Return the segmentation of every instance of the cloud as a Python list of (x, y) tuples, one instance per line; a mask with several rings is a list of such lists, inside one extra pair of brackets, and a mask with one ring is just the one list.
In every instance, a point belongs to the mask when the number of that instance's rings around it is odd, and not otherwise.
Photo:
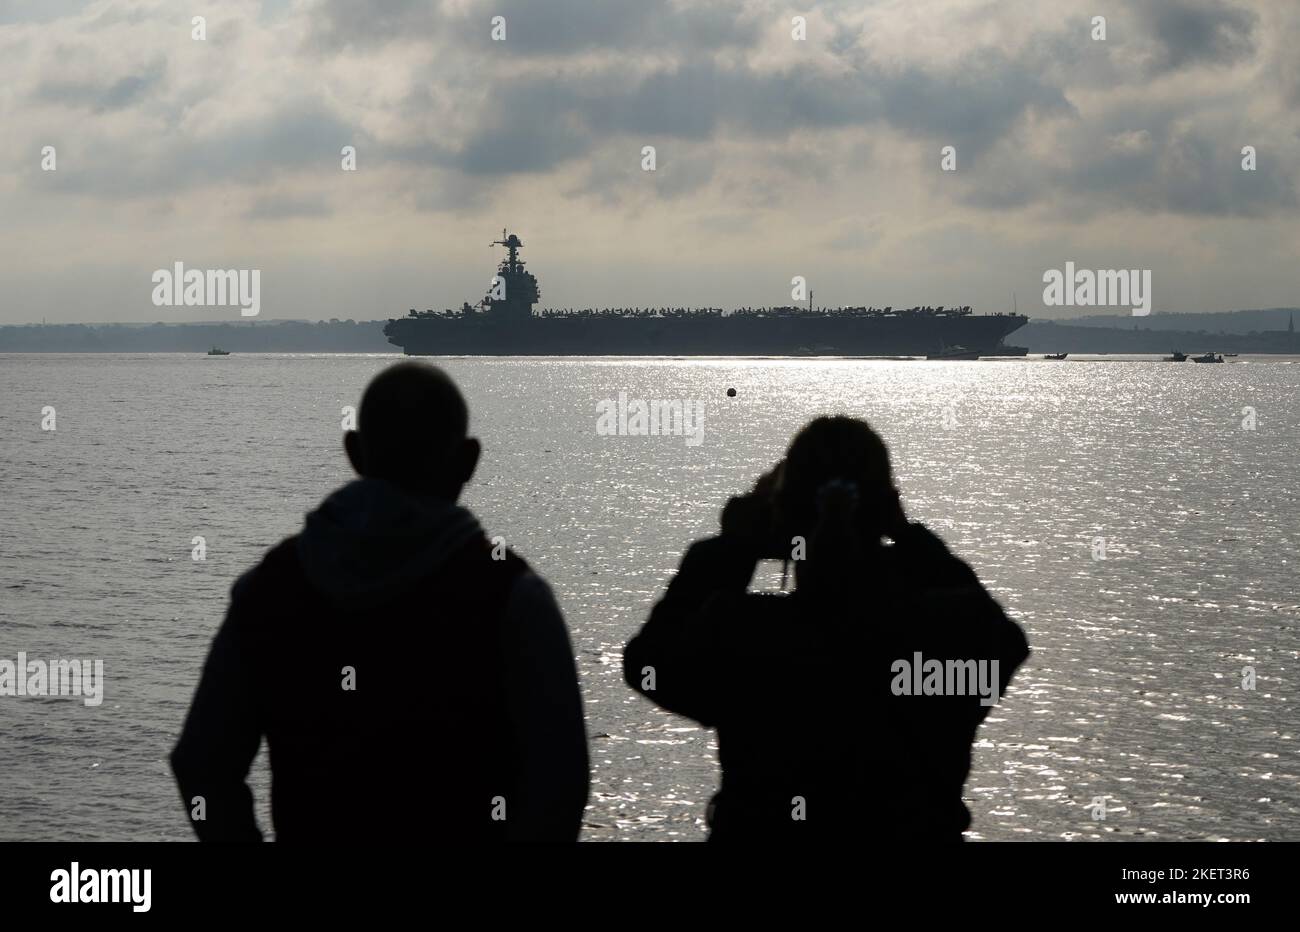
[(1219, 0), (1145, 0), (1138, 5), (1138, 23), (1150, 31), (1158, 50), (1150, 59), (1148, 67), (1154, 73), (1179, 70), (1194, 66), (1228, 66), (1248, 59), (1255, 50), (1253, 31), (1259, 19), (1251, 10)]
[[(209, 24), (209, 35), (229, 46), (217, 56), (186, 39), (184, 23), (158, 21), (162, 5), (105, 1), (57, 23), (65, 32), (25, 37), (47, 69), (29, 93), (35, 106), (81, 109), (95, 117), (82, 130), (106, 167), (63, 180), (62, 189), (110, 197), (173, 192), (214, 182), (271, 183), (280, 173), (323, 170), (343, 143), (365, 141), (368, 168), (408, 165), (473, 179), (541, 175), (585, 162), (591, 185), (620, 184), (621, 174), (595, 169), (604, 152), (617, 143), (632, 152), (646, 145), (782, 139), (793, 150), (807, 135), (855, 133), (862, 139), (957, 146), (963, 171), (984, 175), (951, 187), (965, 203), (993, 210), (1094, 191), (1097, 179), (1141, 185), (1141, 202), (1176, 211), (1240, 211), (1239, 196), (1258, 208), (1272, 198), (1291, 204), (1290, 178), (1276, 171), (1266, 185), (1204, 185), (1211, 159), (1230, 150), (1196, 132), (1196, 113), (1205, 109), (1192, 92), (1170, 103), (1168, 116), (1193, 121), (1176, 146), (1160, 126), (1104, 126), (1115, 109), (1098, 90), (1102, 80), (1124, 79), (1119, 60), (1137, 50), (1155, 73), (1221, 68), (1255, 55), (1256, 13), (1220, 0), (1145, 0), (1115, 33), (1117, 42), (1098, 53), (1082, 21), (1038, 21), (1023, 44), (1007, 43), (996, 5), (935, 19), (916, 55), (878, 42), (879, 9), (865, 17), (828, 3), (811, 9), (812, 39), (797, 44), (788, 35), (788, 13), (773, 2), (690, 3), (680, 0), (446, 2), (326, 0), (289, 7), (270, 25), (237, 12)], [(1034, 157), (1038, 139), (1069, 138), (1072, 147), (1052, 164), (1005, 166), (1008, 156)], [(147, 28), (171, 33), (165, 50), (139, 42), (123, 57), (93, 39), (97, 30), (117, 44)], [(234, 61), (293, 93), (257, 100), (251, 80), (222, 81)], [(1154, 159), (1077, 141), (1103, 136), (1133, 140), (1144, 134)], [(715, 178), (697, 171), (664, 178), (660, 193), (670, 198)], [(929, 54), (945, 21), (958, 25), (945, 54)], [(506, 17), (507, 41), (490, 41), (491, 16)], [(1077, 93), (1094, 97), (1085, 113), (1076, 102)], [(1077, 92), (1068, 80), (1071, 67), (1083, 81)]]
[[(138, 134), (112, 134), (104, 127), (94, 127), (79, 139), (73, 153), (64, 157), (65, 167), (49, 181), (56, 190), (108, 199), (152, 198), (181, 194), (230, 183), (256, 188), (272, 184), (279, 178), (308, 171), (339, 172), (342, 146), (356, 141), (356, 130), (329, 113), (289, 99), (267, 114), (254, 114), (225, 127), (185, 132), (160, 132), (149, 139), (152, 145), (142, 146)], [(39, 166), (32, 164), (27, 170), (40, 175)]]
[[(108, 246), (120, 250), (164, 227), (229, 243), (266, 230), (261, 249), (285, 248), (273, 236), (278, 221), (291, 220), (323, 244), (335, 242), (340, 214), (373, 220), (363, 247), (378, 254), (482, 223), (493, 233), (510, 217), (610, 234), (634, 228), (685, 253), (700, 254), (719, 236), (777, 247), (891, 256), (939, 230), (1000, 230), (1008, 253), (1072, 228), (1141, 249), (1134, 218), (1159, 220), (1203, 266), (1205, 241), (1239, 242), (1238, 221), (1293, 227), (1300, 204), (1300, 9), (1293, 0), (1137, 0), (1108, 11), (1108, 40), (1091, 40), (1089, 17), (1071, 0), (883, 0), (870, 4), (815, 0), (807, 5), (808, 39), (794, 42), (784, 0), (228, 0), (208, 11), (208, 42), (191, 40), (189, 18), (166, 0), (0, 1), (0, 121), (6, 128), (0, 171), (0, 206), (9, 221), (32, 231), (11, 263)], [(38, 155), (45, 145), (58, 146), (59, 171), (43, 172)], [(343, 145), (358, 147), (358, 172), (339, 171)], [(956, 146), (958, 171), (940, 172), (939, 149)], [(1240, 170), (1242, 145), (1259, 150), (1258, 171)], [(658, 171), (640, 170), (644, 145), (658, 149)], [(489, 37), (493, 15), (506, 17), (507, 41)]]
[[(315, 51), (372, 50), (395, 44), (443, 40), (500, 58), (569, 56), (586, 51), (643, 53), (659, 49), (713, 51), (732, 46), (751, 47), (760, 35), (762, 23), (751, 4), (730, 0), (713, 0), (705, 5), (659, 0), (493, 0), (489, 2), (432, 2), (425, 0), (323, 0), (310, 8), (311, 26), (306, 43)], [(495, 17), (504, 18), (505, 40), (493, 39)]]
[(307, 45), (319, 52), (336, 52), (349, 49), (372, 50), (398, 40), (424, 42), (440, 24), (439, 4), (422, 0), (321, 0), (304, 11), (310, 25), (307, 35)]
[(322, 195), (298, 195), (286, 194), (261, 197), (243, 214), (245, 218), (251, 220), (278, 220), (308, 217), (324, 217), (333, 213)]
[(72, 108), (85, 109), (97, 114), (124, 108), (138, 103), (163, 82), (166, 72), (166, 59), (159, 59), (147, 66), (106, 83), (101, 76), (99, 80), (54, 78), (42, 81), (35, 89), (34, 96), (38, 102), (57, 104)]

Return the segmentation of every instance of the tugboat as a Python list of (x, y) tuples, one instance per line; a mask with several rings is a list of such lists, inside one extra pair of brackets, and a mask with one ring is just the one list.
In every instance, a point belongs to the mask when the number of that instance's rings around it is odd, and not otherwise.
[(1170, 362), (1184, 362), (1188, 358), (1187, 354), (1180, 352), (1182, 351), (1173, 350), (1171, 356), (1163, 358), (1163, 361)]
[(523, 240), (505, 231), (491, 244), (507, 250), (486, 297), (474, 305), (464, 301), (458, 310), (411, 310), (406, 317), (389, 320), (382, 332), (408, 355), (708, 356), (802, 356), (819, 355), (907, 357), (924, 356), (938, 346), (952, 348), (928, 357), (946, 359), (1018, 354), (1024, 349), (1004, 346), (1002, 339), (1027, 323), (1028, 317), (1015, 313), (973, 315), (970, 307), (813, 307), (811, 291), (806, 306), (744, 307), (726, 311), (720, 308), (682, 307), (561, 308), (533, 309), (542, 296), (536, 279), (519, 255)]
[(1223, 363), (1224, 359), (1223, 355), (1211, 352), (1200, 356), (1193, 357), (1193, 361), (1196, 363)]
[(214, 346), (207, 353), (208, 356), (227, 356), (231, 354), (229, 352), (218, 348)]
[(1069, 355), (1067, 351), (1062, 353), (1054, 354), (1046, 354), (1044, 358), (1047, 360), (1054, 360), (1058, 361), (1066, 359)]

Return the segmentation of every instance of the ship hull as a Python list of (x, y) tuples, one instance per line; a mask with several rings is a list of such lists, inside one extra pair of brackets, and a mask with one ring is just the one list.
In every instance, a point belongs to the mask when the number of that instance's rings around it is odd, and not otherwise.
[(754, 317), (699, 314), (674, 317), (566, 316), (537, 317), (505, 323), (483, 315), (458, 318), (408, 317), (389, 321), (384, 331), (391, 343), (402, 348), (407, 355), (748, 356), (925, 356), (956, 345), (981, 355), (1007, 355), (1001, 340), (1028, 321), (1023, 315), (942, 315), (908, 314), (871, 316), (801, 315)]

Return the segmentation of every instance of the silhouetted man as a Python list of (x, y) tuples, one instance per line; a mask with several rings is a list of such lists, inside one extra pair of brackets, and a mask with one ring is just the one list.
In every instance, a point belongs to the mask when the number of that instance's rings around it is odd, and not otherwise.
[(200, 840), (260, 841), (246, 776), (263, 735), (268, 741), (272, 775), (272, 820), (281, 841), (574, 841), (588, 793), (588, 762), (580, 692), (565, 624), (547, 585), (515, 554), (489, 541), (472, 513), (455, 503), (480, 458), (480, 443), (467, 435), (467, 407), (455, 384), (439, 369), (407, 361), (384, 370), (367, 388), (359, 411), (359, 431), (345, 434), (346, 453), (360, 477), (339, 489), (308, 517), (303, 531), (278, 545), (233, 587), (228, 615), (216, 636), (171, 764)]
[[(643, 629), (625, 646), (624, 666), (626, 682), (662, 707), (717, 729), (723, 784), (707, 810), (711, 841), (959, 842), (971, 818), (961, 798), (976, 730), (1029, 653), (1025, 638), (963, 561), (922, 525), (907, 521), (895, 489), (886, 445), (865, 422), (843, 416), (814, 419), (793, 439), (784, 461), (723, 509), (720, 535), (693, 543)], [(777, 595), (746, 591), (759, 559), (794, 559), (795, 592)]]

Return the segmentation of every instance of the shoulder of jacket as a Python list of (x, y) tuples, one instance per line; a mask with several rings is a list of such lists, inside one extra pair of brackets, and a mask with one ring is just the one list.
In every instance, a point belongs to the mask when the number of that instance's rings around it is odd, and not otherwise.
[(231, 598), (232, 604), (247, 598), (273, 582), (277, 576), (281, 576), (290, 566), (297, 567), (297, 553), (296, 548), (298, 536), (294, 535), (283, 540), (265, 554), (259, 563), (238, 577), (231, 587)]

